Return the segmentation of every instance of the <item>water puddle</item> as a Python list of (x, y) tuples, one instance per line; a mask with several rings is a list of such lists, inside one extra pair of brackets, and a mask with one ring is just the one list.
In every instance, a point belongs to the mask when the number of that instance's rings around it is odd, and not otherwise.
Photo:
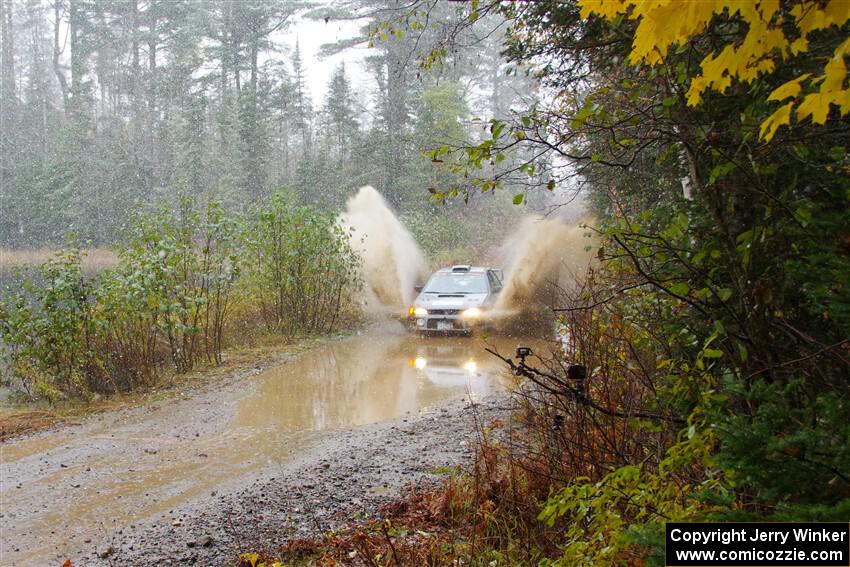
[[(91, 546), (110, 531), (172, 509), (193, 499), (211, 498), (212, 493), (250, 482), (301, 455), (331, 430), (387, 420), (428, 409), (439, 401), (466, 396), (475, 399), (510, 387), (512, 379), (500, 361), (485, 352), (482, 340), (466, 338), (419, 338), (408, 335), (371, 333), (323, 346), (241, 383), (188, 399), (162, 403), (155, 412), (141, 410), (126, 416), (96, 418), (73, 430), (47, 436), (36, 436), (0, 447), (0, 565), (50, 564)], [(517, 345), (517, 339), (492, 339), (488, 344), (509, 355)]]

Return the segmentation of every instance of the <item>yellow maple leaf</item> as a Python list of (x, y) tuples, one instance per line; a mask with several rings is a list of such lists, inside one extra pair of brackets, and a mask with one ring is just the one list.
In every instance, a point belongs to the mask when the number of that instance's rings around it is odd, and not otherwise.
[(850, 3), (845, 0), (831, 0), (824, 9), (830, 19), (831, 18), (835, 25), (841, 25), (850, 19)]
[(792, 55), (796, 55), (808, 50), (809, 46), (807, 38), (801, 37), (791, 43), (789, 50)]
[(847, 69), (842, 55), (838, 55), (830, 59), (824, 69), (824, 80), (821, 84), (820, 90), (824, 92), (828, 92), (841, 90), (844, 82), (847, 76)]
[(702, 93), (708, 88), (709, 82), (707, 79), (701, 76), (697, 76), (692, 81), (686, 96), (688, 106), (696, 106), (700, 102)]
[(829, 28), (835, 25), (840, 26), (850, 19), (850, 3), (846, 0), (831, 0), (823, 9), (819, 9), (814, 2), (804, 2), (804, 6), (797, 14), (797, 24), (801, 32), (804, 37), (813, 31)]
[(606, 19), (611, 20), (621, 13), (625, 13), (626, 9), (623, 0), (585, 0), (580, 3), (580, 16), (585, 19), (594, 13)]
[(822, 10), (813, 8), (804, 11), (798, 19), (797, 24), (803, 36), (807, 36), (810, 32), (828, 27), (832, 19)]
[(762, 139), (769, 142), (774, 136), (779, 127), (790, 123), (791, 111), (795, 102), (792, 101), (782, 106), (772, 114), (766, 120), (761, 123), (759, 136)]
[[(730, 41), (717, 52), (707, 54), (701, 62), (701, 73), (692, 78), (686, 97), (688, 106), (697, 106), (707, 90), (724, 93), (735, 79), (745, 84), (776, 71), (778, 61), (788, 56), (806, 54), (810, 48), (807, 36), (812, 32), (841, 26), (850, 20), (850, 0), (790, 0), (791, 7), (778, 0), (579, 0), (582, 16), (587, 18), (592, 12), (611, 21), (621, 14), (637, 22), (629, 62), (653, 65), (661, 64), (673, 45), (683, 45), (704, 31), (716, 15), (721, 14), (741, 19), (746, 25), (747, 33), (740, 42)], [(768, 100), (783, 102), (790, 98), (795, 99), (775, 110), (760, 126), (760, 137), (769, 141), (781, 126), (790, 123), (792, 110), (798, 102), (797, 123), (811, 117), (814, 124), (824, 124), (832, 104), (838, 105), (842, 114), (850, 113), (850, 90), (845, 86), (849, 73), (843, 58), (850, 55), (850, 37), (841, 44), (827, 61), (821, 73), (808, 73), (787, 81), (769, 94)], [(818, 91), (800, 98), (803, 84)], [(791, 30), (787, 25), (789, 14), (796, 30)]]
[(797, 109), (797, 119), (799, 123), (811, 116), (813, 124), (824, 124), (828, 115), (831, 98), (828, 93), (820, 92), (816, 92), (807, 95)]
[(790, 97), (796, 98), (799, 94), (801, 89), (801, 83), (812, 75), (809, 72), (785, 83), (772, 91), (768, 98), (769, 101), (782, 101)]
[(682, 45), (691, 37), (702, 32), (715, 14), (723, 11), (723, 0), (704, 0), (697, 2), (671, 2), (664, 0), (656, 2), (634, 2), (634, 0), (627, 0), (626, 4), (631, 6), (628, 18), (640, 21), (636, 30), (630, 60), (634, 63), (642, 62), (652, 65), (660, 63), (666, 55), (671, 45)]

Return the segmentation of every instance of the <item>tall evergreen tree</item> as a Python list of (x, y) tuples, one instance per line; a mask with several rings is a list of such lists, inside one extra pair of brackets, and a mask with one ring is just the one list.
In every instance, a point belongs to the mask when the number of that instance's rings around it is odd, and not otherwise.
[(357, 132), (359, 126), (350, 83), (347, 77), (344, 62), (335, 69), (331, 78), (323, 109), (323, 122), (325, 129), (324, 135), (328, 141), (335, 160), (339, 167), (343, 167), (350, 157), (352, 141)]
[(291, 60), (293, 81), (292, 102), (290, 109), (290, 115), (295, 131), (300, 137), (301, 150), (300, 154), (303, 160), (309, 157), (312, 143), (312, 102), (309, 94), (306, 89), (303, 65), (300, 48), (300, 41), (296, 40), (295, 49)]

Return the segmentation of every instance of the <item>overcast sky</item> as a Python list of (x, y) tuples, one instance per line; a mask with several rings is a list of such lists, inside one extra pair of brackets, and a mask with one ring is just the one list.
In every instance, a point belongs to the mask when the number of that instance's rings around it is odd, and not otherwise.
[(287, 47), (290, 53), (294, 52), (296, 37), (300, 44), (301, 54), (306, 74), (306, 81), (314, 103), (318, 107), (323, 103), (329, 81), (333, 71), (343, 61), (354, 91), (362, 92), (366, 84), (365, 72), (362, 63), (371, 50), (365, 46), (349, 49), (330, 57), (319, 59), (320, 45), (356, 36), (363, 23), (355, 21), (330, 21), (326, 23), (322, 20), (315, 20), (300, 18), (285, 30), (278, 41)]

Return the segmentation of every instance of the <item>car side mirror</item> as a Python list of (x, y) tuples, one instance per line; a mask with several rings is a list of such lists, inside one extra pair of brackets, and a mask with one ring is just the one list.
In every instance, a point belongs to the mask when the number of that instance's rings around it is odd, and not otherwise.
[(423, 285), (416, 285), (415, 284), (414, 289), (417, 293), (421, 293), (424, 287)]

